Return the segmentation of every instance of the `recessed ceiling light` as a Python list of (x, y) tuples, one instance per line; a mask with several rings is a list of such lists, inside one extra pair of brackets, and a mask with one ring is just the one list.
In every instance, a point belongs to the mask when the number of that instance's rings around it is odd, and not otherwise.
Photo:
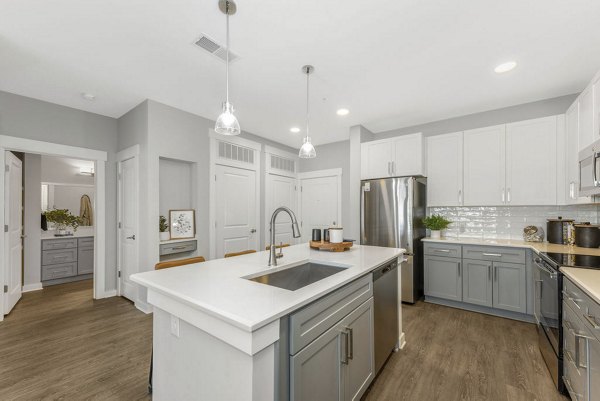
[(82, 93), (81, 96), (85, 99), (89, 101), (94, 101), (96, 98), (97, 97), (93, 94), (89, 93)]
[(336, 113), (340, 116), (344, 116), (349, 114), (349, 110), (345, 108), (342, 108), (338, 109)]
[(497, 73), (504, 73), (512, 70), (516, 67), (517, 63), (514, 61), (510, 61), (501, 64), (497, 66), (494, 70)]
[(291, 129), (290, 127), (290, 131), (293, 133), (298, 133), (300, 132), (300, 128), (296, 127), (292, 127)]

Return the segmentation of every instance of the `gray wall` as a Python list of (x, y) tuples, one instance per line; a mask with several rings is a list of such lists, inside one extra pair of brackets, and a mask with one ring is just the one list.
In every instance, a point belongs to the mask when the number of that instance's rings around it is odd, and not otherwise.
[(577, 97), (578, 93), (559, 97), (489, 111), (463, 116), (407, 127), (392, 130), (379, 133), (373, 135), (372, 139), (363, 139), (363, 142), (393, 137), (408, 134), (420, 132), (427, 136), (454, 132), (531, 119), (545, 117), (564, 113)]
[[(350, 209), (351, 207), (349, 200), (350, 196), (350, 140), (315, 146), (317, 157), (313, 159), (300, 159), (299, 166), (299, 172), (307, 172), (327, 169), (342, 168), (342, 223), (345, 227), (348, 224), (352, 225), (352, 221)], [(349, 234), (354, 231), (348, 230)], [(357, 240), (359, 238), (351, 238)]]
[(26, 290), (29, 290), (31, 286), (41, 285), (41, 170), (41, 155), (27, 154), (24, 155), (24, 219), (23, 224), (25, 237), (24, 242), (24, 261), (23, 284)]
[(106, 273), (105, 283), (106, 290), (116, 289), (116, 188), (116, 173), (115, 152), (117, 148), (117, 123), (115, 119), (51, 103), (0, 91), (0, 135), (12, 136), (103, 151), (108, 152), (108, 160), (106, 166)]

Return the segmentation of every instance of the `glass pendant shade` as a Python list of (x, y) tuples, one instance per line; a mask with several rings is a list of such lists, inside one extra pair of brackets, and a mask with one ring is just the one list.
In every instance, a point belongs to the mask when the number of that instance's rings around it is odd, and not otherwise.
[(305, 139), (304, 137), (304, 142), (301, 148), (300, 147), (299, 156), (301, 158), (315, 158), (316, 156), (316, 151), (314, 147), (311, 142), (311, 138), (310, 137), (306, 137)]
[(241, 132), (239, 123), (237, 119), (233, 113), (233, 106), (227, 102), (223, 102), (223, 112), (219, 116), (215, 124), (215, 131), (219, 134), (232, 136), (235, 135), (239, 135)]

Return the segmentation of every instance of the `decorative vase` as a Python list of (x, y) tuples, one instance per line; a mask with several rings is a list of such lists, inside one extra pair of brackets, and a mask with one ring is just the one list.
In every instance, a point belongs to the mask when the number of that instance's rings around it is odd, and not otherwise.
[(431, 230), (430, 237), (430, 238), (435, 239), (440, 239), (441, 237), (441, 230)]
[(160, 241), (166, 241), (170, 239), (170, 234), (167, 230), (167, 232), (161, 232), (159, 233), (160, 237)]

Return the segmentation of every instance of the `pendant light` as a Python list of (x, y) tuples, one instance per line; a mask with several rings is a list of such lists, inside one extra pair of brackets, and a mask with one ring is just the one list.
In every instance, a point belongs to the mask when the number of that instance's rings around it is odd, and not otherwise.
[(302, 147), (300, 148), (299, 155), (300, 158), (316, 158), (316, 151), (314, 147), (311, 142), (311, 139), (309, 135), (309, 78), (310, 74), (314, 72), (314, 67), (310, 65), (306, 65), (302, 67), (302, 73), (306, 74), (307, 86), (306, 111), (306, 137), (304, 138)]
[(241, 132), (239, 122), (233, 113), (234, 113), (233, 105), (229, 101), (229, 16), (236, 13), (237, 7), (233, 0), (219, 0), (219, 8), (226, 16), (226, 100), (222, 106), (222, 112), (219, 116), (215, 124), (215, 131), (220, 134), (225, 135), (239, 135)]

